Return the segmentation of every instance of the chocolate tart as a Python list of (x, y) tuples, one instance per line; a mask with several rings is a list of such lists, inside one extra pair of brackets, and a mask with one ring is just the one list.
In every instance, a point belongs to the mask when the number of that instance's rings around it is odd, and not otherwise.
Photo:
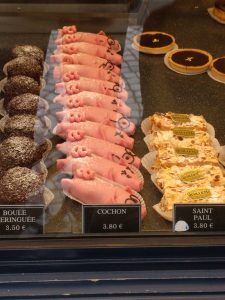
[(133, 41), (133, 45), (135, 49), (141, 52), (142, 52), (150, 54), (162, 54), (166, 53), (175, 47), (175, 38), (171, 35), (167, 33), (163, 32), (156, 32), (150, 31), (148, 32), (144, 32), (134, 36)]
[(213, 60), (210, 67), (210, 70), (212, 77), (216, 79), (225, 83), (225, 55), (224, 57), (218, 58)]
[(198, 74), (207, 71), (212, 61), (212, 57), (208, 52), (198, 49), (194, 49), (189, 48), (185, 49), (179, 49), (173, 50), (166, 55), (167, 61), (168, 64), (171, 69), (177, 72), (185, 74)]
[(36, 173), (30, 169), (23, 167), (15, 167), (6, 171), (0, 179), (0, 204), (9, 204), (32, 203), (40, 203), (43, 201), (44, 181), (44, 177), (41, 175)]
[(215, 6), (213, 8), (212, 12), (214, 16), (220, 20), (220, 21), (225, 22), (225, 1), (223, 0), (218, 0), (216, 1), (215, 2)]
[(39, 83), (34, 79), (30, 77), (21, 75), (17, 75), (17, 76), (10, 77), (6, 82), (4, 86), (4, 107), (13, 97), (26, 93), (30, 93), (34, 94), (39, 95), (41, 87)]
[(44, 52), (38, 47), (34, 45), (16, 45), (12, 50), (12, 54), (13, 58), (20, 57), (28, 57), (29, 60), (29, 57), (36, 59), (43, 67), (44, 57)]
[(0, 170), (6, 170), (18, 166), (24, 167), (31, 168), (37, 163), (44, 158), (45, 153), (48, 151), (49, 145), (46, 139), (40, 146), (31, 139), (27, 137), (21, 136), (14, 136), (6, 139), (0, 144)]

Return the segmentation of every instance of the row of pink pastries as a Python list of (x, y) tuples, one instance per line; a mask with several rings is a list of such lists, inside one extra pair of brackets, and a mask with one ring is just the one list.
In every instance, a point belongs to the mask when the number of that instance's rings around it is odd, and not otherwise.
[[(56, 81), (61, 80), (56, 85), (56, 90), (59, 94), (53, 101), (63, 105), (63, 110), (56, 113), (58, 123), (53, 132), (63, 138), (65, 142), (57, 145), (57, 149), (66, 154), (66, 158), (57, 160), (57, 168), (63, 172), (72, 175), (73, 179), (62, 179), (61, 183), (64, 193), (71, 198), (83, 204), (141, 204), (141, 214), (143, 219), (146, 214), (146, 205), (138, 192), (143, 188), (143, 178), (139, 170), (140, 160), (132, 151), (134, 140), (131, 136), (135, 131), (135, 125), (127, 119), (132, 110), (125, 104), (128, 94), (124, 87), (124, 83), (120, 76), (119, 66), (123, 58), (116, 52), (120, 50), (119, 42), (111, 39), (101, 32), (98, 34), (77, 32), (75, 25), (59, 29), (56, 41), (57, 48), (56, 53), (51, 57), (55, 65), (53, 75)], [(77, 51), (66, 51), (72, 49)]]

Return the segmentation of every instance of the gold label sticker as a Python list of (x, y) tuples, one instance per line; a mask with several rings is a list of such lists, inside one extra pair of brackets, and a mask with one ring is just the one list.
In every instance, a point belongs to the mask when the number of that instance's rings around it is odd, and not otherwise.
[(176, 127), (173, 130), (173, 134), (177, 136), (184, 137), (195, 137), (195, 133), (194, 130), (188, 128)]
[(211, 191), (207, 188), (195, 188), (187, 191), (187, 195), (192, 199), (195, 200), (202, 199), (206, 199), (210, 197), (211, 197)]
[(171, 117), (174, 122), (179, 122), (181, 123), (190, 122), (190, 118), (188, 114), (184, 114), (172, 113)]
[(186, 148), (178, 147), (174, 149), (176, 150), (175, 151), (177, 155), (188, 156), (198, 156), (198, 150), (194, 148)]
[(204, 176), (204, 174), (202, 170), (198, 169), (193, 169), (195, 170), (185, 171), (179, 174), (179, 176), (181, 180), (181, 181), (186, 182), (192, 182), (203, 178)]

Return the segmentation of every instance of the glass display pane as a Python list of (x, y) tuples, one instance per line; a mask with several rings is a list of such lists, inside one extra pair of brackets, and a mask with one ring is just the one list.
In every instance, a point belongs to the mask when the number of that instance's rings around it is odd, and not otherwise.
[[(0, 86), (2, 94), (0, 105), (1, 120), (0, 171), (0, 233), (2, 237), (39, 236), (85, 236), (90, 233), (124, 235), (129, 234), (150, 235), (159, 234), (163, 236), (177, 234), (173, 231), (208, 232), (225, 230), (218, 220), (222, 217), (223, 209), (215, 205), (224, 205), (225, 194), (224, 183), (224, 131), (225, 127), (223, 106), (225, 74), (224, 43), (225, 37), (224, 31), (225, 17), (224, 1), (157, 1), (126, 1), (28, 1), (0, 2), (0, 60), (2, 69)], [(182, 203), (188, 206), (183, 215), (177, 206), (174, 220), (174, 207)]]

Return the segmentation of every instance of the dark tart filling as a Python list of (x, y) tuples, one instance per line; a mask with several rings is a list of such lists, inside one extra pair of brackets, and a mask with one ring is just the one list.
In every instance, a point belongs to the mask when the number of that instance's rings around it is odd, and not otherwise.
[(223, 0), (216, 0), (215, 3), (215, 7), (225, 12), (225, 1)]
[(4, 174), (0, 179), (0, 203), (9, 204), (23, 203), (28, 201), (32, 203), (42, 202), (42, 196), (44, 187), (43, 180), (42, 176), (35, 173), (31, 170), (27, 168), (19, 167), (14, 168), (10, 169), (4, 173)]
[(214, 68), (218, 71), (224, 74), (225, 74), (225, 57), (221, 58), (220, 58), (216, 60), (213, 64)]
[(165, 34), (155, 33), (157, 34), (143, 34), (138, 37), (137, 40), (140, 45), (144, 47), (154, 48), (158, 48), (163, 47), (170, 45), (173, 41), (173, 39), (169, 36)]
[(192, 67), (202, 66), (208, 63), (209, 61), (209, 60), (208, 56), (202, 53), (189, 50), (185, 50), (183, 51), (179, 51), (172, 54), (171, 58), (175, 63), (186, 66), (194, 66)]

